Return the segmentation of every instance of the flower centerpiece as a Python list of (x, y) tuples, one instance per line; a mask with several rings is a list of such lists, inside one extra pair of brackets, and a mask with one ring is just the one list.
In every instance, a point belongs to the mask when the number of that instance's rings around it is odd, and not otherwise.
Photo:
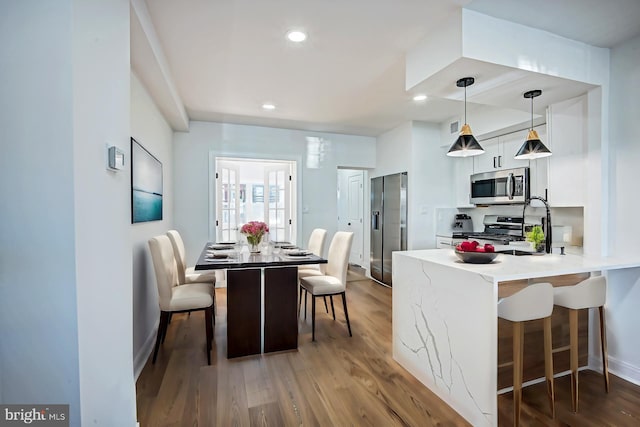
[(255, 253), (260, 252), (259, 245), (264, 234), (270, 232), (267, 224), (263, 222), (259, 221), (250, 221), (242, 226), (240, 232), (246, 236), (249, 247), (250, 252)]

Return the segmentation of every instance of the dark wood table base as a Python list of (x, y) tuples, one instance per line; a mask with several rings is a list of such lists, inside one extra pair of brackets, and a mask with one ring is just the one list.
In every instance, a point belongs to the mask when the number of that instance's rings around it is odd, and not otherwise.
[(227, 270), (227, 357), (230, 358), (261, 353), (261, 269)]
[[(227, 357), (231, 358), (268, 352), (296, 349), (298, 342), (297, 301), (297, 266), (286, 267), (246, 269), (231, 269), (227, 271)], [(264, 275), (264, 301), (262, 300), (263, 294), (263, 273)]]
[(195, 267), (195, 271), (223, 269), (227, 271), (227, 357), (231, 358), (270, 352), (297, 349), (298, 339), (297, 297), (298, 291), (298, 279), (297, 270), (299, 265), (326, 264), (327, 260), (312, 254), (294, 257), (283, 252), (276, 254), (255, 254), (219, 252), (225, 256), (215, 257), (210, 256), (215, 244), (208, 242), (203, 249)]
[(285, 350), (296, 349), (298, 345), (298, 321), (297, 310), (298, 278), (297, 267), (287, 267), (283, 268), (265, 268), (265, 297), (264, 306), (265, 312), (264, 335), (264, 352), (271, 352)]

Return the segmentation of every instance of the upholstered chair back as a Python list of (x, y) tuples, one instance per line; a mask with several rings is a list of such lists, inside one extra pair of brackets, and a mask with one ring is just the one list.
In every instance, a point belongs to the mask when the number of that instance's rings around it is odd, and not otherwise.
[(346, 278), (347, 274), (349, 257), (353, 238), (353, 232), (337, 232), (334, 236), (331, 242), (328, 253), (328, 262), (326, 266), (326, 275), (336, 277), (344, 286), (346, 283)]
[(187, 267), (186, 262), (186, 253), (184, 243), (178, 231), (174, 230), (170, 230), (166, 233), (170, 240), (172, 245), (175, 257), (177, 266), (179, 283), (182, 284), (186, 283), (185, 280), (185, 271)]
[[(326, 238), (327, 232), (326, 230), (317, 228), (313, 230), (310, 236), (307, 249), (319, 257), (323, 257)], [(326, 269), (326, 264), (321, 264), (316, 267), (324, 274)]]
[(162, 235), (151, 238), (148, 242), (151, 254), (155, 272), (157, 285), (158, 289), (160, 309), (164, 311), (170, 311), (170, 304), (172, 293), (172, 288), (178, 285), (178, 271), (172, 245), (170, 239), (166, 235)]

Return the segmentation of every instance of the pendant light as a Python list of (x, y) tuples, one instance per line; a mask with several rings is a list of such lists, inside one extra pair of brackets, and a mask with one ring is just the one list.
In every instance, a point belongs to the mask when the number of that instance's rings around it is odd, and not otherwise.
[(552, 155), (551, 151), (545, 146), (539, 138), (538, 133), (533, 128), (533, 98), (541, 95), (542, 91), (540, 90), (533, 90), (524, 93), (524, 98), (527, 98), (531, 99), (531, 129), (529, 130), (528, 137), (514, 157), (514, 159), (521, 160), (527, 160), (540, 158), (550, 156)]
[(473, 135), (470, 127), (467, 123), (466, 116), (466, 87), (472, 85), (475, 81), (473, 77), (467, 77), (457, 80), (456, 86), (465, 88), (464, 102), (465, 112), (464, 116), (465, 121), (458, 138), (449, 149), (447, 156), (458, 157), (465, 157), (478, 155), (484, 153), (484, 150)]

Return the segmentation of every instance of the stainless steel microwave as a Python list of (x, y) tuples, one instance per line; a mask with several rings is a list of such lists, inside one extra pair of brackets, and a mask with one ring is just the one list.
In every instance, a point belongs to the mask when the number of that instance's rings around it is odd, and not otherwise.
[(528, 166), (523, 168), (508, 169), (470, 175), (470, 203), (479, 205), (502, 204), (515, 204), (524, 203), (530, 196), (530, 175)]

